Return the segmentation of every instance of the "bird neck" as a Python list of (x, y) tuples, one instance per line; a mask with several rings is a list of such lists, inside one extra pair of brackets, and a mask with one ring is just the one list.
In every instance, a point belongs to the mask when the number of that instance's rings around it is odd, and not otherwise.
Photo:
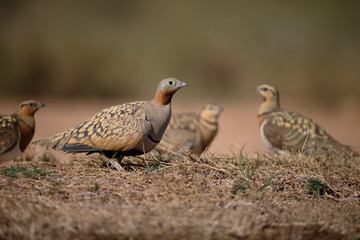
[(203, 127), (209, 131), (217, 131), (217, 123), (216, 119), (212, 118), (209, 116), (201, 114), (200, 119), (199, 118), (200, 123)]
[(159, 106), (158, 102), (155, 100), (149, 102), (149, 104), (146, 108), (145, 113), (148, 118), (149, 118), (152, 126), (151, 135), (155, 140), (160, 141), (165, 131), (165, 130), (169, 123), (171, 116), (171, 104), (161, 105)]
[(18, 119), (20, 120), (30, 128), (34, 131), (35, 127), (35, 122), (34, 115), (32, 114), (24, 114), (23, 112), (19, 112), (16, 114)]
[(260, 106), (257, 113), (258, 117), (259, 117), (267, 113), (273, 112), (274, 111), (280, 109), (279, 101), (275, 98), (271, 98), (273, 99), (265, 99)]
[(204, 151), (206, 147), (208, 147), (215, 137), (218, 129), (217, 127), (217, 123), (211, 122), (209, 122), (202, 118), (200, 118), (199, 131), (200, 129), (201, 139), (202, 151)]
[(216, 124), (217, 122), (217, 115), (210, 111), (204, 110), (200, 113), (201, 120), (202, 119), (209, 123)]
[(155, 102), (161, 106), (167, 105), (171, 103), (172, 95), (173, 97), (173, 92), (167, 91), (158, 91), (156, 94), (155, 98)]
[(35, 124), (34, 122), (33, 127), (31, 127), (25, 122), (21, 119), (18, 120), (18, 125), (20, 132), (20, 150), (23, 152), (31, 141), (34, 134), (34, 130)]

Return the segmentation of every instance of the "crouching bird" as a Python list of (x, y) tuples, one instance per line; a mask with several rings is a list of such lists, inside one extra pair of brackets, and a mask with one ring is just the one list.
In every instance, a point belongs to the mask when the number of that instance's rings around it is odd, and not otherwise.
[(190, 112), (186, 113), (178, 113), (173, 115), (161, 141), (156, 147), (155, 150), (161, 153), (171, 152), (175, 152), (180, 154), (185, 153), (201, 154), (210, 145), (217, 133), (218, 129), (218, 118), (223, 109), (220, 105), (214, 104), (207, 104), (199, 114)]
[(0, 163), (12, 160), (24, 152), (28, 145), (31, 141), (33, 137), (35, 129), (35, 123), (34, 114), (41, 108), (45, 106), (43, 103), (32, 100), (28, 100), (23, 102), (19, 105), (18, 110), (14, 114), (8, 115), (0, 115)]
[(170, 120), (171, 114), (171, 101), (174, 94), (181, 88), (188, 85), (174, 78), (167, 78), (160, 82), (154, 99), (150, 101), (137, 101), (109, 107), (102, 110), (89, 119), (64, 132), (58, 134), (50, 138), (40, 140), (33, 143), (39, 145), (44, 146), (49, 149), (61, 150), (67, 152), (77, 153), (84, 152), (88, 154), (95, 153), (100, 153), (109, 158), (116, 158), (120, 160), (125, 156), (131, 156), (140, 155), (150, 151), (159, 143)]
[(256, 87), (255, 90), (263, 96), (263, 101), (258, 110), (258, 114), (257, 115), (259, 123), (261, 136), (266, 146), (276, 152), (282, 153), (286, 150), (294, 152), (322, 152), (328, 154), (332, 152), (346, 152), (355, 156), (360, 155), (348, 146), (341, 144), (332, 137), (323, 129), (311, 119), (299, 114), (287, 111), (280, 107), (279, 97), (279, 93), (275, 87), (265, 84)]

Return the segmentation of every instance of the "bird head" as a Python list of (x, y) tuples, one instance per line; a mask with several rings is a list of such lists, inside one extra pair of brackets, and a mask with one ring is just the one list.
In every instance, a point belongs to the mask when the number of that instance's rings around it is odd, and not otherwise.
[(262, 95), (264, 101), (278, 101), (279, 99), (279, 94), (276, 88), (270, 85), (264, 84), (256, 87), (255, 90), (261, 95)]
[(34, 116), (35, 112), (36, 112), (41, 108), (45, 106), (45, 104), (44, 103), (32, 100), (26, 100), (28, 101), (23, 101), (19, 106), (17, 113), (18, 118), (24, 122), (30, 127), (33, 129), (34, 129), (35, 125)]
[(258, 86), (254, 89), (263, 97), (263, 102), (261, 106), (260, 107), (258, 114), (261, 114), (265, 112), (269, 112), (275, 110), (275, 109), (280, 107), (279, 97), (279, 93), (276, 88), (270, 85), (266, 84), (263, 84)]
[(181, 88), (187, 86), (188, 86), (188, 84), (177, 79), (173, 78), (166, 78), (159, 83), (156, 94), (155, 99), (156, 102), (161, 105), (166, 105), (171, 102), (171, 99), (174, 94)]

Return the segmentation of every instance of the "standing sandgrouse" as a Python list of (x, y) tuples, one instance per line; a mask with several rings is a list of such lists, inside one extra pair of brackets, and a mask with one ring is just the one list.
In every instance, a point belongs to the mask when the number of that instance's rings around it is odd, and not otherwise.
[(37, 141), (36, 144), (52, 149), (75, 153), (80, 152), (85, 152), (88, 154), (98, 152), (103, 154), (109, 158), (116, 158), (120, 159), (124, 156), (129, 156), (140, 155), (152, 150), (160, 141), (171, 117), (171, 100), (174, 93), (183, 87), (188, 85), (174, 78), (167, 78), (160, 82), (154, 99), (150, 101), (138, 101), (109, 107), (102, 110), (89, 119), (66, 131), (58, 134), (50, 138)]
[(322, 152), (329, 154), (332, 152), (348, 152), (358, 156), (358, 153), (353, 151), (350, 147), (342, 144), (337, 141), (318, 125), (309, 118), (296, 113), (286, 111), (280, 107), (279, 98), (279, 94), (276, 88), (272, 86), (264, 84), (257, 87), (255, 90), (261, 94), (263, 98), (263, 102), (260, 106), (257, 114), (260, 128), (260, 133), (263, 140), (267, 147), (274, 151), (281, 153), (285, 150), (305, 152)]
[(43, 103), (32, 100), (28, 100), (21, 103), (18, 108), (17, 112), (11, 115), (0, 115), (0, 162), (10, 161), (15, 158), (19, 155), (26, 149), (32, 138), (34, 134), (35, 128), (35, 122), (34, 115), (36, 111), (40, 108), (45, 106)]
[(156, 147), (155, 150), (161, 153), (169, 152), (170, 151), (178, 153), (189, 153), (200, 154), (208, 147), (215, 137), (218, 130), (218, 118), (223, 109), (222, 107), (216, 104), (207, 104), (203, 109), (200, 114), (194, 113), (182, 113), (173, 115), (161, 141)]

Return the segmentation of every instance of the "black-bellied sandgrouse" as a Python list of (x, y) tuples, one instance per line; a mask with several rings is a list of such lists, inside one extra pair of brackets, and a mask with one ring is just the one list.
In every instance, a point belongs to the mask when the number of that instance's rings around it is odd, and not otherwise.
[(279, 97), (279, 93), (275, 87), (265, 84), (263, 85), (257, 86), (255, 90), (261, 94), (263, 98), (263, 101), (259, 108), (257, 116), (259, 123), (261, 136), (267, 147), (276, 152), (282, 153), (286, 150), (294, 152), (323, 152), (329, 154), (332, 152), (347, 152), (357, 156), (359, 154), (353, 151), (350, 147), (342, 144), (337, 141), (318, 125), (309, 118), (296, 113), (290, 112), (285, 110), (280, 107)]
[(160, 82), (154, 99), (150, 101), (137, 101), (109, 107), (102, 110), (89, 119), (66, 131), (58, 134), (50, 138), (37, 141), (36, 144), (52, 149), (75, 153), (81, 152), (85, 152), (89, 154), (97, 152), (103, 154), (108, 157), (122, 159), (123, 156), (129, 156), (140, 155), (150, 151), (159, 143), (170, 120), (171, 114), (171, 100), (174, 94), (181, 88), (188, 85), (174, 78), (167, 78)]
[(210, 145), (217, 133), (218, 129), (218, 118), (223, 109), (222, 107), (216, 104), (207, 104), (203, 109), (200, 114), (194, 113), (179, 113), (173, 115), (161, 141), (156, 147), (155, 150), (161, 153), (169, 152), (201, 154)]
[(22, 102), (19, 106), (15, 114), (9, 115), (0, 115), (0, 162), (4, 162), (9, 161), (15, 158), (24, 152), (33, 137), (35, 129), (35, 122), (34, 115), (36, 111), (40, 108), (45, 106), (43, 103), (32, 100)]

